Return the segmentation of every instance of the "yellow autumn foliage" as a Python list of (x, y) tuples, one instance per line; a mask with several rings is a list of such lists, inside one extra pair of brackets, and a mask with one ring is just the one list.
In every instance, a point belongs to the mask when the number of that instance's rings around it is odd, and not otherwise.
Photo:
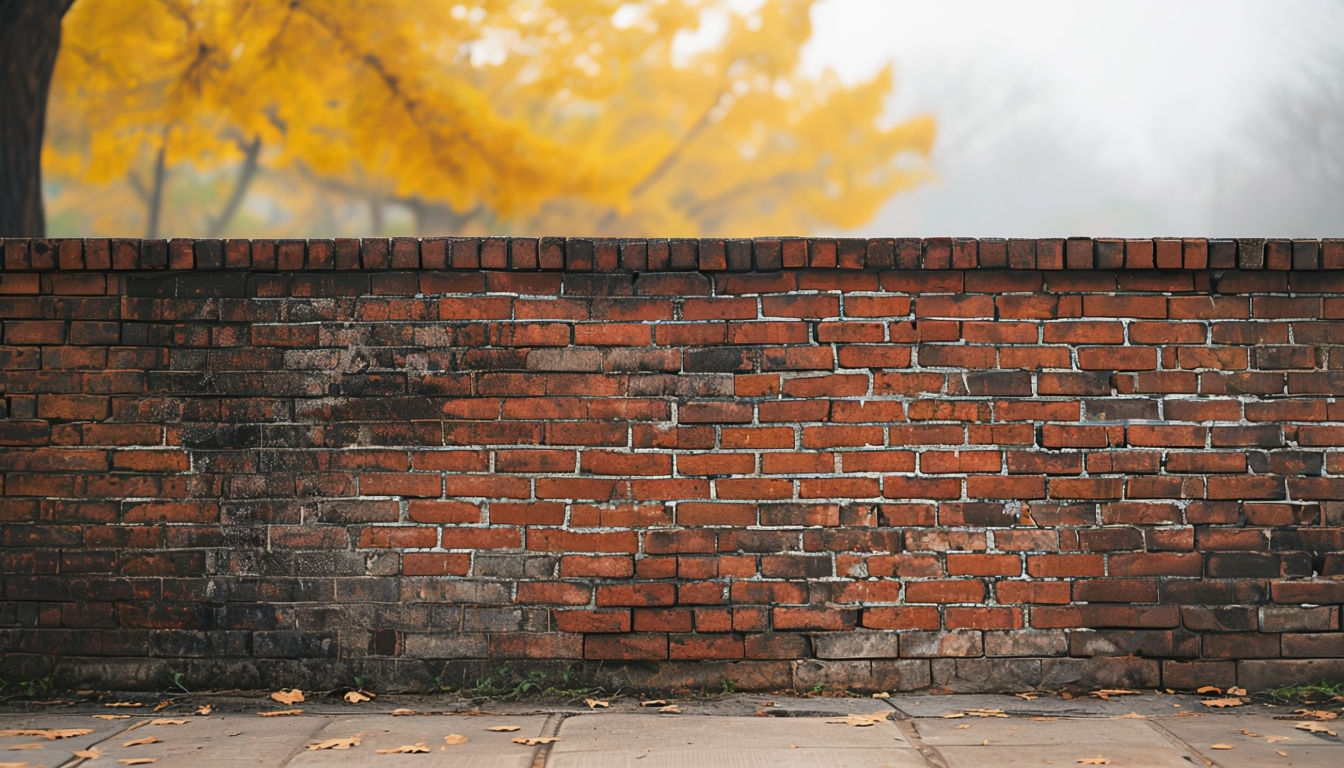
[[(408, 205), (459, 232), (685, 236), (803, 233), (862, 225), (888, 197), (922, 180), (935, 129), (929, 117), (889, 127), (881, 123), (885, 97), (893, 85), (890, 69), (854, 86), (800, 72), (798, 55), (811, 33), (811, 0), (768, 0), (752, 11), (710, 0), (146, 0), (134, 3), (80, 0), (67, 15), (50, 103), (44, 161), (54, 212), (78, 213), (86, 232), (140, 234), (156, 205), (179, 234), (201, 234), (202, 221), (223, 227), (244, 195), (286, 211), (267, 224), (253, 215), (245, 234), (335, 234), (311, 223), (337, 201), (369, 200)], [(712, 11), (729, 19), (722, 37), (698, 48), (685, 44)]]

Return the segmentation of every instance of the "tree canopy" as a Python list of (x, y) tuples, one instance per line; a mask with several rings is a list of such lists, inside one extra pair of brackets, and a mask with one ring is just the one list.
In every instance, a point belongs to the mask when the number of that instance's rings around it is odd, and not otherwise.
[[(526, 232), (679, 236), (800, 233), (861, 225), (887, 197), (923, 179), (934, 128), (930, 117), (888, 126), (883, 120), (884, 98), (893, 85), (890, 69), (855, 85), (801, 71), (799, 55), (810, 34), (811, 0), (772, 0), (748, 11), (708, 0), (299, 0), (281, 4), (246, 0), (157, 0), (112, 6), (107, 0), (79, 0), (68, 13), (52, 88), (44, 161), (55, 215), (78, 229), (120, 234), (333, 234), (347, 225), (330, 218), (332, 208), (410, 211), (419, 234)], [(722, 33), (706, 35), (702, 27), (710, 17), (724, 20)]]

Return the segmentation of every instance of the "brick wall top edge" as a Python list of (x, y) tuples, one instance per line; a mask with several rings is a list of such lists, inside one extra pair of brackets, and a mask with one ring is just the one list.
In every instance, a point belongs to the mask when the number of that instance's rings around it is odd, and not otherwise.
[(718, 238), (588, 238), (530, 237), (276, 239), (128, 239), (106, 238), (0, 239), (0, 271), (211, 270), (295, 271), (299, 270), (476, 269), (565, 272), (776, 271), (783, 269), (904, 270), (986, 269), (1065, 270), (1189, 270), (1222, 269), (1301, 271), (1344, 269), (1344, 238), (1309, 239), (1164, 237), (1154, 238), (806, 238), (802, 237)]

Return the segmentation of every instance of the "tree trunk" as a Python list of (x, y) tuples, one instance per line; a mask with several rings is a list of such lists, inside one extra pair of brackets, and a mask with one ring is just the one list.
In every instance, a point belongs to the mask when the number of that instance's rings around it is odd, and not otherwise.
[(0, 237), (41, 237), (45, 235), (45, 219), (42, 197), (40, 160), (49, 86), (59, 48), (62, 17), (75, 0), (0, 0)]

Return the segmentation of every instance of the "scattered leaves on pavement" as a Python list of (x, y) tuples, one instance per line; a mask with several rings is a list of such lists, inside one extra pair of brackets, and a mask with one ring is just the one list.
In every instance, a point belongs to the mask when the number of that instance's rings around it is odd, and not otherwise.
[(1141, 693), (1140, 691), (1128, 689), (1101, 689), (1093, 692), (1093, 695), (1104, 700), (1109, 700), (1111, 696), (1136, 695)]
[(344, 701), (351, 704), (356, 704), (371, 701), (371, 697), (359, 691), (354, 691), (352, 690), (345, 693), (343, 697)]
[(457, 745), (469, 742), (469, 738), (463, 735), (453, 733), (443, 738), (446, 745)]
[(1307, 731), (1313, 733), (1324, 733), (1333, 737), (1338, 736), (1338, 732), (1318, 722), (1307, 721), (1299, 723), (1295, 725), (1296, 729)]
[(881, 722), (885, 722), (891, 713), (889, 709), (888, 711), (866, 714), (849, 714), (842, 718), (832, 719), (825, 721), (828, 723), (850, 725), (856, 727), (869, 727)]
[(515, 725), (498, 725), (496, 726), (491, 726), (486, 728), (487, 731), (498, 732), (513, 732), (521, 730), (521, 726)]
[(303, 709), (295, 709), (279, 710), (265, 711), (256, 713), (260, 716), (265, 717), (293, 716), (303, 714)]
[(514, 743), (521, 744), (527, 746), (535, 746), (549, 744), (559, 741), (559, 738), (553, 737), (517, 737), (510, 740)]
[(306, 749), (311, 751), (320, 750), (347, 750), (360, 745), (362, 738), (357, 736), (346, 738), (335, 738), (313, 743), (307, 745)]
[(82, 736), (92, 733), (92, 729), (19, 729), (15, 730), (0, 730), (0, 737), (29, 736), (39, 737), (49, 740), (55, 740)]
[(1246, 703), (1243, 699), (1236, 697), (1230, 697), (1226, 698), (1210, 699), (1201, 701), (1201, 704), (1206, 707), (1221, 708), (1240, 706)]
[(124, 742), (121, 747), (129, 747), (145, 745), (161, 742), (159, 738), (152, 736), (144, 737)]
[(306, 701), (305, 700), (302, 690), (285, 688), (271, 693), (269, 698), (281, 704), (290, 705)]
[(413, 745), (404, 745), (394, 748), (374, 750), (378, 754), (404, 754), (429, 753), (430, 749), (423, 743), (418, 743)]
[(585, 698), (584, 702), (588, 707), (589, 709), (604, 708), (608, 708), (610, 705), (610, 701), (591, 698)]

